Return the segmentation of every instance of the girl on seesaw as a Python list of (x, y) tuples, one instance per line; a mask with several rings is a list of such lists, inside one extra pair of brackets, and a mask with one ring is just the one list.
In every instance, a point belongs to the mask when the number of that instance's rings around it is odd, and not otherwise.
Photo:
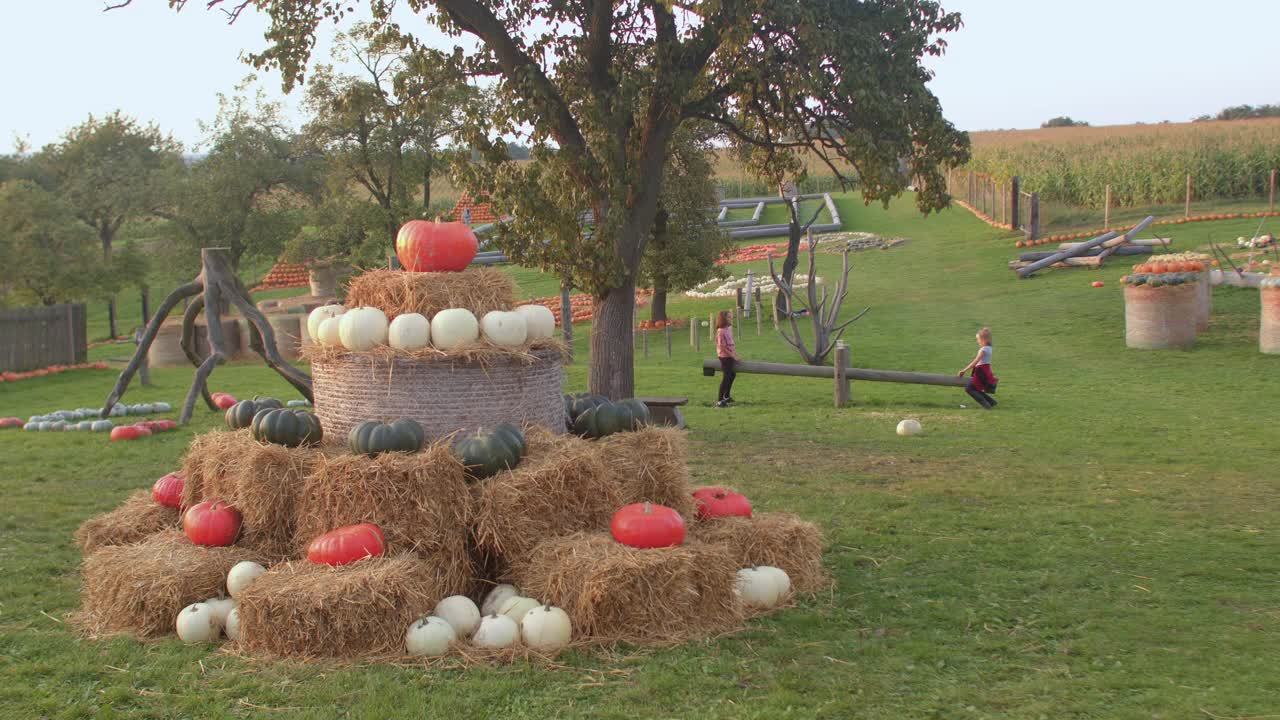
[(719, 389), (716, 407), (723, 408), (734, 402), (730, 392), (736, 375), (735, 364), (740, 359), (737, 355), (732, 330), (732, 319), (729, 311), (723, 310), (717, 315), (716, 347), (722, 370), (722, 379)]
[(980, 405), (985, 409), (991, 409), (998, 403), (989, 393), (995, 392), (998, 379), (993, 374), (991, 369), (992, 353), (992, 333), (989, 327), (985, 327), (977, 332), (976, 337), (979, 349), (974, 359), (956, 375), (964, 376), (966, 372), (972, 371), (972, 375), (964, 390)]

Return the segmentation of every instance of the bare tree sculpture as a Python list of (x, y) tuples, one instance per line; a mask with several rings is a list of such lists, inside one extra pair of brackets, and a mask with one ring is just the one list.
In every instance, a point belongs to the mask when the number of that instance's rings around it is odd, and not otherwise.
[[(848, 246), (842, 252), (842, 273), (834, 294), (829, 296), (826, 287), (822, 288), (820, 297), (817, 288), (816, 261), (817, 241), (811, 230), (807, 230), (807, 246), (809, 257), (808, 282), (804, 299), (796, 294), (793, 283), (779, 276), (775, 269), (773, 253), (769, 254), (769, 267), (772, 278), (784, 300), (782, 306), (790, 326), (790, 332), (784, 327), (780, 327), (779, 331), (783, 338), (798, 351), (806, 363), (812, 365), (824, 365), (827, 357), (847, 327), (867, 313), (871, 307), (865, 308), (854, 317), (837, 325), (840, 312), (848, 291), (848, 278), (851, 271)], [(797, 304), (806, 311), (812, 324), (814, 340), (814, 350), (810, 352), (801, 334), (795, 314), (792, 310)]]
[[(201, 250), (202, 270), (194, 280), (178, 288), (162, 302), (147, 326), (133, 357), (119, 377), (101, 412), (101, 417), (107, 418), (112, 408), (123, 395), (136, 371), (144, 361), (163, 321), (178, 303), (185, 298), (193, 298), (183, 317), (181, 343), (182, 351), (197, 369), (183, 406), (179, 423), (188, 424), (198, 395), (202, 396), (210, 410), (218, 410), (207, 389), (207, 380), (214, 368), (229, 359), (222, 327), (222, 309), (228, 303), (235, 306), (248, 321), (250, 348), (262, 356), (266, 364), (287, 380), (309, 401), (313, 399), (310, 377), (284, 360), (279, 353), (273, 330), (268, 320), (254, 305), (247, 289), (232, 270), (227, 248), (205, 248)], [(195, 321), (203, 308), (206, 315), (209, 355), (202, 360), (196, 352)]]

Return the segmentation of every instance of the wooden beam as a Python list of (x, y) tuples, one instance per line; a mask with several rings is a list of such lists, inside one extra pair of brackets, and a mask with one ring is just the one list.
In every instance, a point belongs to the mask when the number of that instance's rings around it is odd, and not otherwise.
[[(847, 367), (845, 371), (847, 379), (874, 382), (888, 382), (958, 387), (964, 387), (968, 379), (961, 376)], [(832, 366), (818, 366), (748, 361), (741, 361), (735, 364), (735, 370), (740, 373), (780, 375), (794, 377), (808, 377), (828, 379), (834, 379), (836, 369)], [(705, 359), (703, 363), (704, 374), (712, 375), (721, 368), (719, 359)]]
[(1136, 235), (1145, 230), (1154, 220), (1154, 216), (1149, 216), (1123, 236), (1115, 232), (1108, 232), (1073, 248), (1061, 251), (1045, 259), (1036, 261), (1025, 267), (1017, 269), (1017, 273), (1020, 278), (1026, 278), (1044, 267), (1048, 267), (1064, 260), (1085, 254), (1089, 249), (1100, 246), (1118, 237), (1127, 238), (1136, 237)]

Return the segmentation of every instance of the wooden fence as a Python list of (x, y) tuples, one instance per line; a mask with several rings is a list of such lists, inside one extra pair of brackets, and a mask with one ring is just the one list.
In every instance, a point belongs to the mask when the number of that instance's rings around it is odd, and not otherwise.
[(0, 371), (25, 371), (57, 364), (73, 364), (87, 361), (86, 305), (82, 304), (65, 304), (51, 306), (22, 308), (0, 311)]

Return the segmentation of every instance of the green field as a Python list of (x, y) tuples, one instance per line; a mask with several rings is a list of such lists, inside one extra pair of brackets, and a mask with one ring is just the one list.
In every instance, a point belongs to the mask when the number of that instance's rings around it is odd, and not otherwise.
[[(737, 486), (762, 510), (793, 510), (825, 528), (835, 590), (762, 620), (735, 636), (663, 650), (621, 648), (610, 654), (567, 654), (556, 668), (522, 664), (469, 670), (250, 660), (177, 642), (86, 641), (67, 628), (66, 615), (78, 605), (76, 526), (176, 466), (192, 434), (214, 428), (220, 418), (201, 410), (190, 428), (133, 443), (107, 443), (101, 435), (0, 432), (4, 510), (0, 534), (7, 580), (0, 589), (0, 718), (344, 717), (679, 718), (1259, 718), (1280, 714), (1280, 494), (1268, 405), (1280, 394), (1280, 358), (1257, 353), (1257, 291), (1218, 288), (1213, 325), (1194, 351), (1150, 353), (1124, 349), (1119, 261), (1099, 271), (1065, 270), (1018, 282), (1004, 265), (1010, 256), (1002, 235), (961, 210), (921, 219), (908, 198), (884, 210), (847, 196), (839, 201), (846, 227), (910, 238), (892, 250), (856, 253), (846, 314), (873, 306), (851, 331), (856, 366), (952, 373), (972, 358), (977, 327), (993, 327), (1000, 406), (987, 413), (954, 388), (854, 383), (854, 407), (836, 411), (826, 381), (740, 375), (730, 410), (712, 408), (716, 379), (703, 377), (686, 331), (677, 333), (670, 360), (660, 336), (650, 339), (651, 358), (637, 358), (638, 393), (690, 396), (691, 470), (700, 483)], [(113, 373), (85, 371), (0, 386), (0, 415), (26, 415), (102, 402)], [(290, 397), (287, 385), (264, 368), (239, 363), (214, 372), (213, 389)], [(1257, 221), (1197, 223), (1171, 229), (1178, 249), (1251, 232)], [(744, 358), (791, 362), (797, 357), (766, 326), (763, 337), (748, 323), (738, 341)], [(188, 369), (160, 369), (150, 389), (131, 391), (125, 401), (180, 400), (192, 375)], [(706, 317), (725, 303), (678, 299), (672, 315)], [(534, 296), (557, 292), (555, 280), (519, 271)], [(893, 427), (904, 416), (922, 420), (925, 435), (899, 439)], [(568, 390), (582, 390), (587, 369), (581, 361), (569, 369)], [(822, 255), (819, 273), (833, 279), (840, 256)], [(576, 332), (578, 358), (586, 356), (586, 326)]]

